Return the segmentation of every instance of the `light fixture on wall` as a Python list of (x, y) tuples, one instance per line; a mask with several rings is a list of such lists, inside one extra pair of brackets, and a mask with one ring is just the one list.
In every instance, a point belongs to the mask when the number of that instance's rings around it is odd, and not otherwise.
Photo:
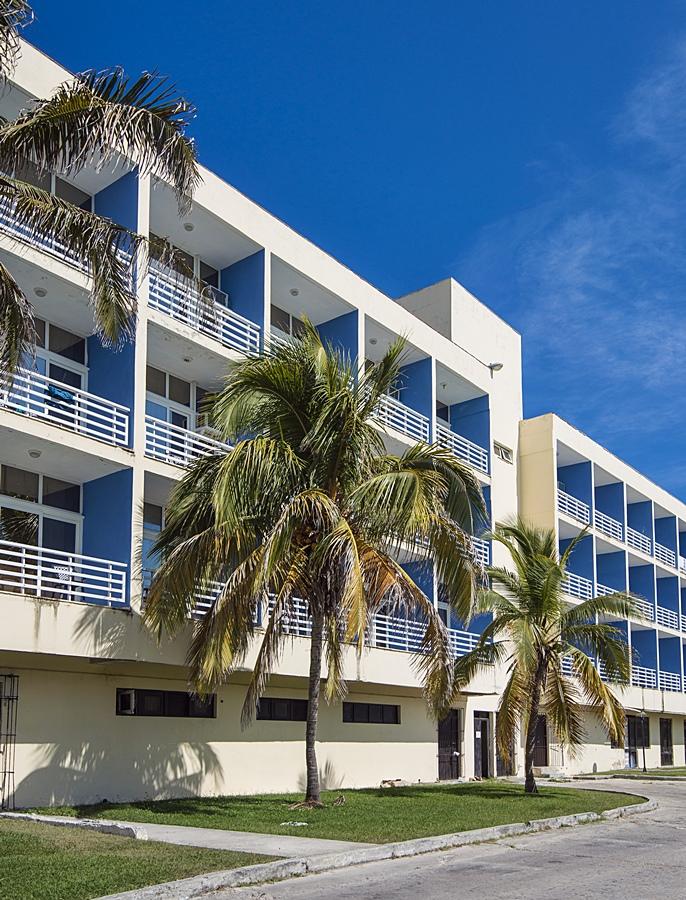
[(290, 289), (290, 295), (294, 297), (298, 297), (300, 292), (299, 289), (294, 287)]
[(447, 382), (442, 382), (440, 385), (440, 386), (442, 390), (446, 390), (447, 386)]
[(502, 371), (504, 363), (500, 362), (492, 362), (488, 364), (488, 367), (491, 371), (491, 373)]
[(34, 288), (34, 293), (37, 297), (42, 298), (46, 296), (47, 295), (47, 291), (45, 288), (41, 287), (38, 287)]
[(27, 451), (30, 458), (35, 459), (37, 459), (41, 457), (42, 453), (42, 451), (38, 449), (31, 449)]
[(183, 226), (185, 231), (189, 232), (193, 231), (195, 227), (193, 223), (191, 222), (185, 222)]
[(377, 338), (370, 338), (369, 341), (370, 345), (375, 346), (376, 346), (378, 342)]

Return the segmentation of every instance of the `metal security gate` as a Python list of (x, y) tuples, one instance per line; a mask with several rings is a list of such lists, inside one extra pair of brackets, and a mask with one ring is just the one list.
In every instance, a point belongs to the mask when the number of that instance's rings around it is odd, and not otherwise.
[(446, 717), (438, 722), (438, 758), (439, 780), (453, 780), (460, 777), (461, 771), (459, 747), (460, 743), (460, 729), (459, 710), (451, 709)]
[(18, 676), (11, 674), (0, 674), (0, 809), (5, 810), (14, 809), (15, 799), (15, 764), (18, 688)]

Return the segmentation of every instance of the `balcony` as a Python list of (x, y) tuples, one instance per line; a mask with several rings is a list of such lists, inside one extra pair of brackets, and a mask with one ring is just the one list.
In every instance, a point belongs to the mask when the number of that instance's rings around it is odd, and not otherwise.
[(678, 613), (664, 607), (658, 605), (656, 608), (656, 620), (658, 624), (672, 629), (679, 630), (680, 626), (680, 618)]
[(127, 566), (119, 562), (7, 541), (0, 541), (0, 591), (30, 595), (50, 600), (73, 601), (118, 607), (127, 606), (126, 589)]
[(593, 585), (592, 581), (588, 579), (570, 572), (567, 572), (562, 584), (562, 589), (567, 595), (578, 598), (583, 600), (590, 599), (594, 596), (593, 591)]
[(626, 527), (627, 536), (626, 541), (629, 547), (642, 552), (648, 555), (651, 555), (652, 549), (652, 543), (649, 537), (637, 531), (629, 526)]
[(201, 456), (228, 450), (230, 445), (216, 440), (199, 432), (187, 430), (146, 414), (145, 421), (145, 455), (175, 466), (185, 467)]
[(676, 568), (677, 564), (676, 554), (669, 548), (655, 541), (654, 548), (654, 557), (660, 562), (672, 568)]
[(400, 432), (417, 441), (429, 442), (430, 424), (428, 418), (407, 406), (400, 401), (388, 395), (384, 395), (380, 400), (375, 412), (375, 416), (378, 421)]
[(594, 510), (594, 523), (596, 528), (604, 534), (618, 541), (623, 542), (624, 538), (624, 532), (623, 523), (598, 510)]
[(35, 372), (23, 370), (16, 375), (11, 388), (0, 390), (0, 406), (25, 416), (43, 419), (55, 425), (113, 445), (128, 446), (129, 408), (62, 383)]
[(679, 555), (678, 560), (678, 568), (680, 572), (686, 575), (686, 557)]
[(644, 619), (650, 621), (654, 621), (656, 616), (654, 604), (642, 597), (630, 593), (629, 595), (636, 608), (637, 614)]
[(165, 314), (198, 332), (220, 342), (223, 346), (246, 353), (258, 352), (260, 345), (260, 329), (258, 325), (223, 306), (228, 300), (227, 295), (217, 289), (211, 289), (215, 302), (202, 296), (194, 285), (180, 276), (155, 264), (151, 264), (149, 275), (149, 307)]
[(589, 505), (560, 489), (558, 489), (558, 510), (564, 514), (586, 525), (590, 523), (590, 509)]
[(663, 691), (680, 692), (682, 688), (681, 681), (681, 677), (679, 674), (663, 671), (659, 671), (659, 689)]
[(631, 670), (631, 683), (633, 686), (647, 688), (656, 688), (657, 684), (657, 674), (655, 669), (643, 667), (636, 665), (632, 665)]
[(14, 214), (13, 204), (6, 199), (1, 199), (0, 204), (0, 231), (17, 240), (21, 241), (37, 248), (60, 260), (78, 268), (84, 272), (88, 271), (87, 266), (70, 254), (63, 244), (51, 237), (43, 238), (32, 235), (28, 229), (18, 223)]
[(488, 452), (480, 446), (456, 433), (445, 426), (437, 423), (436, 428), (436, 443), (441, 447), (448, 450), (468, 465), (486, 474), (489, 472), (489, 461)]
[(490, 565), (490, 544), (486, 541), (478, 538), (474, 538), (473, 541), (474, 554), (479, 562), (484, 568)]
[[(211, 585), (211, 590), (201, 593), (196, 596), (196, 605), (192, 618), (201, 618), (209, 611), (220, 592), (223, 586), (220, 582), (216, 582)], [(142, 573), (143, 601), (147, 595), (155, 572), (151, 569), (145, 568)]]

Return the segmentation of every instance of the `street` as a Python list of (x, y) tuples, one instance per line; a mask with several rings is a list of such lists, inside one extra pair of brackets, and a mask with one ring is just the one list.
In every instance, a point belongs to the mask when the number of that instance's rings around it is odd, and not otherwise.
[(686, 897), (686, 783), (619, 781), (583, 784), (592, 788), (624, 790), (658, 800), (660, 806), (656, 811), (602, 824), (595, 824), (410, 858), (379, 862), (254, 888), (235, 889), (212, 894), (213, 900), (355, 900), (414, 900), (418, 898), (498, 900), (624, 900), (627, 896), (680, 900)]

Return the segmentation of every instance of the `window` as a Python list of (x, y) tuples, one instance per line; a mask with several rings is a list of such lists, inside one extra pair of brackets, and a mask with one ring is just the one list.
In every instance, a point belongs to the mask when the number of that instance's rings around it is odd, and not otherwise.
[(92, 211), (92, 196), (61, 178), (56, 176), (55, 179), (54, 192), (57, 197), (61, 198), (86, 211)]
[(260, 699), (255, 717), (259, 720), (284, 721), (306, 721), (308, 704), (307, 700), (302, 699), (282, 698), (274, 698), (264, 697)]
[(38, 502), (39, 498), (39, 476), (35, 473), (25, 471), (11, 466), (3, 465), (0, 470), (0, 493), (20, 499), (31, 501)]
[(37, 318), (35, 322), (38, 349), (36, 355), (25, 357), (22, 364), (25, 368), (74, 388), (87, 389), (86, 340), (75, 334)]
[(387, 724), (396, 725), (400, 724), (400, 706), (387, 704), (343, 702), (343, 723), (352, 723)]
[(80, 512), (81, 494), (81, 490), (80, 486), (47, 476), (43, 476), (43, 487), (42, 502), (46, 505), (75, 512)]
[(509, 464), (513, 464), (513, 453), (511, 449), (499, 443), (494, 441), (493, 446), (494, 454), (503, 461)]
[(45, 475), (41, 475), (2, 464), (0, 471), (0, 539), (67, 552), (80, 552), (80, 539), (82, 523), (81, 510), (81, 486)]
[(436, 415), (438, 419), (440, 419), (450, 425), (450, 406), (440, 401), (436, 401)]
[(304, 322), (287, 311), (273, 304), (271, 306), (271, 323), (273, 327), (288, 335), (299, 336), (303, 334), (305, 330)]
[(207, 392), (203, 389), (185, 380), (149, 365), (146, 369), (146, 388), (148, 395), (146, 406), (146, 413), (162, 421), (166, 421), (180, 428), (195, 430), (192, 423), (197, 420), (191, 413), (201, 403)]
[(152, 717), (175, 717), (216, 718), (216, 694), (210, 694), (203, 698), (187, 692), (144, 689), (130, 689), (118, 688), (116, 692), (116, 714)]

